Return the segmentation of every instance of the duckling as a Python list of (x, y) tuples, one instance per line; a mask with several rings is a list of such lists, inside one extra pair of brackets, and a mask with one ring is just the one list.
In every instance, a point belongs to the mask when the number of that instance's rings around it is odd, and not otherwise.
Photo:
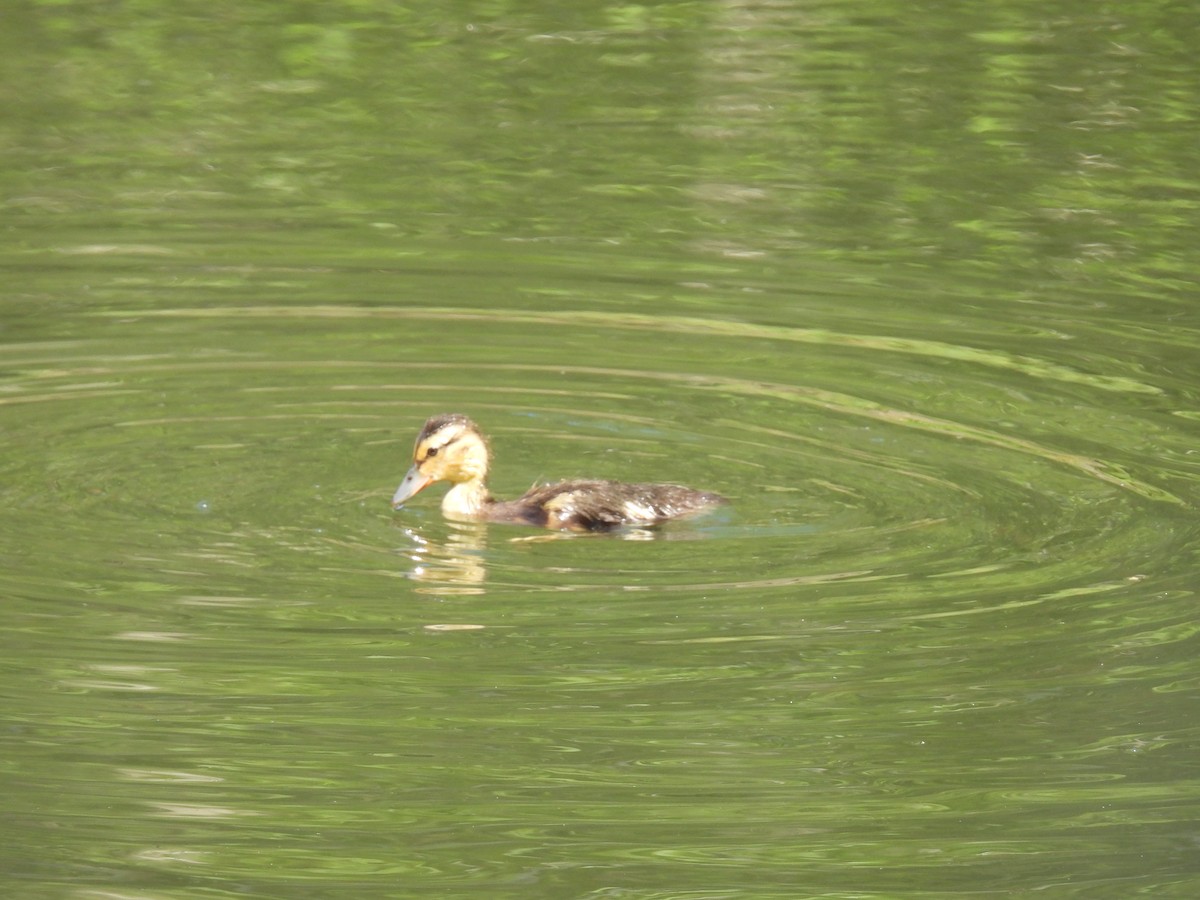
[(536, 485), (518, 499), (505, 501), (492, 498), (487, 485), (490, 460), (488, 444), (476, 423), (461, 414), (442, 414), (428, 418), (416, 440), (412, 464), (391, 501), (396, 510), (429, 485), (444, 480), (452, 485), (441, 502), (444, 516), (454, 519), (523, 524), (570, 531), (608, 531), (624, 526), (650, 526), (674, 519), (690, 516), (729, 502), (722, 496), (673, 484), (633, 484), (607, 480), (571, 480), (545, 485)]

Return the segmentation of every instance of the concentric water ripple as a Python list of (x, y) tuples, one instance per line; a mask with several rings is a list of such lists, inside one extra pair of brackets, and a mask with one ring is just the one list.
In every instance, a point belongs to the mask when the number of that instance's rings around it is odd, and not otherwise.
[[(1076, 404), (1080, 385), (1102, 394), (1157, 395), (1159, 388), (1129, 376), (1084, 373), (1051, 360), (915, 341), (688, 317), (494, 310), (254, 307), (105, 313), (104, 339), (13, 348), (4, 402), (10, 426), (48, 454), (10, 461), (10, 506), (32, 510), (20, 529), (61, 529), (64, 509), (87, 509), (86, 534), (69, 538), (100, 553), (111, 534), (159, 548), (138, 556), (144, 565), (185, 570), (253, 568), (282, 545), (323, 563), (317, 571), (408, 575), (426, 592), (472, 594), (487, 586), (558, 592), (603, 589), (711, 592), (860, 584), (878, 602), (921, 582), (922, 616), (978, 611), (979, 594), (1022, 605), (1069, 591), (1107, 591), (1141, 579), (1171, 547), (1170, 524), (1191, 502), (1166, 488), (1160, 465), (1093, 442), (1086, 453), (1070, 420), (1044, 425), (1049, 414)], [(698, 567), (693, 550), (657, 555), (640, 568), (608, 541), (444, 524), (433, 496), (393, 516), (385, 498), (404, 467), (412, 435), (428, 413), (465, 410), (481, 421), (496, 443), (494, 489), (516, 495), (533, 481), (578, 475), (680, 481), (720, 491), (734, 499), (733, 511), (657, 533), (631, 532), (624, 537), (702, 540), (721, 546)], [(797, 342), (833, 358), (832, 365), (809, 366), (798, 356), (796, 382), (744, 377), (758, 354)], [(963, 408), (978, 413), (971, 422), (929, 412), (929, 394), (952, 389), (935, 368), (950, 360), (963, 383), (978, 377), (985, 389)], [(477, 347), (446, 348), (426, 360), (420, 347), (448, 322), (483, 328)], [(582, 365), (573, 349), (581, 340), (603, 342), (639, 365)], [(1009, 402), (1007, 421), (980, 422), (998, 392), (1037, 394), (1041, 409)], [(844, 390), (804, 382), (805, 369), (848, 373), (859, 368)], [(283, 333), (261, 348), (232, 330), (260, 321)], [(190, 354), (158, 349), (184, 328), (204, 335)], [(382, 352), (379, 328), (404, 337), (405, 353)], [(311, 358), (311, 329), (321, 329), (330, 355)], [(995, 369), (1020, 380), (1001, 389), (986, 381)], [(699, 359), (723, 360), (728, 375), (698, 368)], [(194, 541), (214, 527), (237, 540)], [(531, 325), (547, 336), (531, 349), (523, 337)], [(1139, 429), (1134, 411), (1112, 434)], [(277, 321), (299, 325), (294, 338)], [(139, 352), (118, 352), (133, 339)]]

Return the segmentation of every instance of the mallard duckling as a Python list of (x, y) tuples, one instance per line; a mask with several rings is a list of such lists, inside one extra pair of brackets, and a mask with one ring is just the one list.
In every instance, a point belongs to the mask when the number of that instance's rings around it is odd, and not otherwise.
[(452, 483), (442, 502), (443, 515), (451, 519), (514, 523), (577, 531), (604, 531), (626, 526), (650, 526), (674, 519), (690, 516), (729, 501), (719, 495), (672, 484), (632, 484), (607, 480), (572, 480), (533, 487), (518, 499), (506, 501), (493, 499), (486, 484), (490, 461), (488, 443), (473, 420), (455, 413), (430, 417), (417, 437), (412, 464), (391, 501), (395, 510), (432, 483), (445, 480)]

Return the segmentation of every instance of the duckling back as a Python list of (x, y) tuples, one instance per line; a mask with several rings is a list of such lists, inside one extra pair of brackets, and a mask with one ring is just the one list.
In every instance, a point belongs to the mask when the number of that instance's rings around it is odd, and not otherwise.
[(607, 531), (626, 526), (651, 526), (697, 514), (728, 502), (723, 496), (674, 484), (628, 483), (606, 480), (572, 480), (533, 488), (518, 500), (495, 503), (487, 516), (494, 521), (510, 521), (550, 528), (577, 531)]

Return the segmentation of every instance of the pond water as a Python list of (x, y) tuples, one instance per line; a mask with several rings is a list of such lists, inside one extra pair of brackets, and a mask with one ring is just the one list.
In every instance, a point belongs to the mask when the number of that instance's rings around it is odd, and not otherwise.
[[(0, 293), (0, 629), (4, 659), (0, 892), (30, 898), (368, 897), (673, 899), (970, 896), (1191, 897), (1200, 892), (1200, 740), (1196, 589), (1200, 566), (1200, 340), (1195, 12), (1011, 2), (959, 10), (872, 0), (847, 4), (699, 1), (655, 4), (171, 4), (27, 4), (3, 29)], [(471, 414), (491, 436), (497, 495), (569, 475), (675, 481), (727, 494), (730, 508), (661, 530), (584, 536), (444, 521), (433, 488), (396, 513), (388, 507), (422, 421), (439, 411)]]

